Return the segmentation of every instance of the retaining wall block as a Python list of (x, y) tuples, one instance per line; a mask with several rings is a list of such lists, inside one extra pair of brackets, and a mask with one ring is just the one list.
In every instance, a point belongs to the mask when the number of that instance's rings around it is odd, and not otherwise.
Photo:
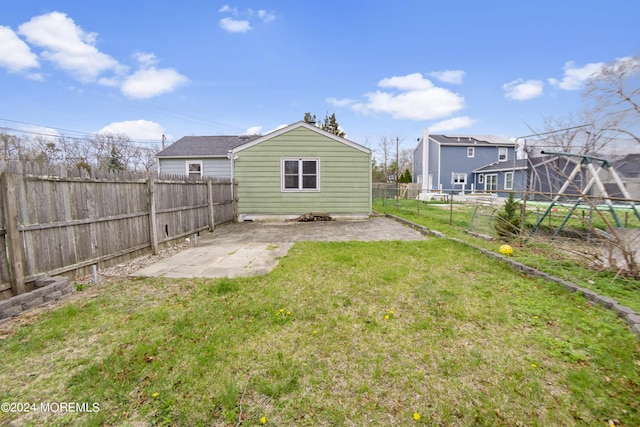
[(609, 297), (599, 295), (595, 298), (595, 302), (607, 308), (611, 308), (618, 304), (619, 303), (615, 300)]
[(632, 322), (635, 323), (640, 323), (640, 316), (637, 316), (637, 315), (634, 310), (629, 307), (621, 305), (622, 304), (615, 304), (612, 308), (618, 315), (618, 316), (628, 320), (629, 316), (633, 316), (634, 315), (638, 318), (638, 322)]
[(3, 309), (0, 309), (0, 320), (5, 319), (7, 319), (17, 315), (23, 312), (23, 310), (22, 306), (11, 306)]
[(61, 290), (57, 291), (55, 291), (49, 294), (44, 296), (44, 302), (48, 302), (56, 300), (63, 296), (63, 294)]
[(29, 301), (25, 302), (22, 307), (25, 311), (39, 306), (43, 304), (45, 302), (44, 300), (44, 296), (37, 296), (35, 297)]

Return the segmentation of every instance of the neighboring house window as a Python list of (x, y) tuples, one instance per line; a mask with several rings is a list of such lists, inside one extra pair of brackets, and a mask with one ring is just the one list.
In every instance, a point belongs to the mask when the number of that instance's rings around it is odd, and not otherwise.
[(478, 177), (478, 182), (479, 184), (483, 184), (484, 182), (484, 175), (482, 174), (481, 173)]
[(468, 147), (467, 150), (467, 157), (469, 158), (473, 158), (475, 155), (475, 147)]
[(282, 159), (282, 191), (319, 191), (319, 159)]
[(508, 160), (508, 148), (499, 148), (498, 159), (498, 161), (503, 162)]
[(490, 191), (497, 191), (497, 174), (489, 174), (485, 175), (485, 190)]
[(466, 184), (467, 174), (465, 173), (452, 173), (452, 184), (456, 185), (457, 184)]
[(512, 172), (505, 172), (505, 181), (504, 188), (509, 190), (513, 189), (513, 181), (514, 173)]
[(198, 178), (202, 177), (203, 170), (203, 166), (202, 161), (187, 161), (186, 164), (186, 173), (189, 178)]

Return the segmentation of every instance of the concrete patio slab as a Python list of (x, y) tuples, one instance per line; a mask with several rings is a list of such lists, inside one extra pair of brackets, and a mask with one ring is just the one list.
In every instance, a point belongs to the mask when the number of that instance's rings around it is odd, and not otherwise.
[(213, 278), (247, 276), (267, 273), (276, 266), (280, 257), (284, 256), (295, 242), (302, 241), (370, 241), (393, 240), (422, 240), (426, 237), (416, 230), (384, 217), (373, 217), (368, 220), (354, 221), (310, 222), (312, 223), (286, 222), (271, 223), (257, 222), (231, 223), (220, 226), (212, 233), (205, 233), (193, 239), (195, 246), (133, 273), (131, 276), (181, 278)]

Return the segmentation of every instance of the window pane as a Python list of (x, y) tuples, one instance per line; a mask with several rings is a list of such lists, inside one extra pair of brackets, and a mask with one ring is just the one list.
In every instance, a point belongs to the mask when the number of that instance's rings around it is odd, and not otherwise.
[(191, 163), (188, 165), (189, 171), (190, 172), (201, 172), (201, 164), (197, 163)]
[(316, 174), (316, 161), (303, 161), (303, 174)]
[(303, 177), (303, 188), (306, 189), (313, 189), (317, 188), (316, 183), (317, 180), (315, 175), (306, 175), (304, 176)]
[(293, 174), (297, 175), (298, 173), (298, 161), (285, 160), (284, 164), (285, 168), (285, 173), (286, 175)]
[(290, 176), (285, 176), (284, 185), (285, 183), (285, 188), (290, 189), (297, 189), (298, 187), (298, 176), (296, 175), (288, 175)]

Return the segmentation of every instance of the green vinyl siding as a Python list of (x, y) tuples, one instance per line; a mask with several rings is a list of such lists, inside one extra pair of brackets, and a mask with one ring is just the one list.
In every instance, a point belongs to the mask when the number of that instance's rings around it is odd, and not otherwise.
[[(371, 211), (370, 190), (370, 154), (303, 127), (300, 127), (239, 151), (234, 166), (237, 182), (238, 214), (275, 215), (299, 214), (315, 211), (327, 212), (331, 214), (348, 214), (369, 215)], [(320, 191), (300, 192), (282, 191), (281, 174), (282, 158), (306, 158), (319, 160)]]

